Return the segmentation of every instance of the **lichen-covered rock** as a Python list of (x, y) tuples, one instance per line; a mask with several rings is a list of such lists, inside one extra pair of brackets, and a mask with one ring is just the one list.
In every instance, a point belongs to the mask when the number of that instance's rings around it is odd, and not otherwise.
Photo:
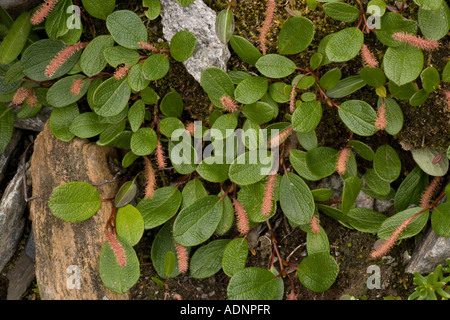
[(189, 31), (197, 37), (197, 44), (193, 54), (184, 64), (189, 73), (199, 82), (201, 77), (203, 70), (209, 67), (217, 67), (226, 70), (226, 65), (231, 55), (227, 44), (222, 43), (217, 36), (215, 31), (216, 13), (211, 9), (201, 0), (196, 0), (187, 7), (182, 7), (174, 0), (161, 0), (161, 13), (164, 36), (169, 43), (171, 39), (177, 32), (185, 30)]
[(30, 10), (43, 2), (42, 0), (0, 0), (0, 6), (8, 12), (13, 18), (19, 15), (23, 12), (26, 11)]
[[(128, 299), (128, 295), (118, 295), (111, 292), (103, 285), (99, 272), (99, 255), (106, 240), (105, 231), (105, 226), (113, 208), (111, 201), (102, 203), (100, 210), (91, 218), (79, 223), (69, 223), (59, 219), (52, 214), (48, 206), (48, 202), (54, 188), (62, 184), (73, 181), (82, 181), (95, 184), (112, 179), (114, 175), (109, 168), (109, 162), (118, 157), (117, 152), (114, 148), (97, 146), (85, 139), (75, 139), (68, 143), (63, 142), (55, 138), (51, 131), (47, 122), (43, 132), (39, 134), (35, 142), (34, 151), (31, 163), (31, 171), (33, 196), (41, 196), (31, 202), (30, 214), (35, 242), (36, 278), (42, 300), (100, 300), (106, 298), (111, 299)], [(114, 197), (118, 189), (118, 181), (97, 187), (102, 198), (106, 199)]]

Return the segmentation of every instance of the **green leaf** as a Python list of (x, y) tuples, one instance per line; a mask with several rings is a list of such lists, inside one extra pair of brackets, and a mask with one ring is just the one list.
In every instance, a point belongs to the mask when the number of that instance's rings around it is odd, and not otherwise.
[(276, 297), (278, 289), (278, 285), (276, 277), (271, 271), (256, 267), (250, 267), (241, 270), (235, 274), (230, 280), (227, 289), (227, 295), (230, 300), (271, 300)]
[(266, 123), (270, 121), (274, 118), (274, 109), (270, 104), (260, 101), (254, 103), (245, 105), (242, 109), (242, 112), (247, 119), (253, 121), (254, 123), (261, 124)]
[(440, 84), (440, 76), (436, 68), (432, 67), (427, 67), (422, 71), (421, 75), (420, 75), (423, 87), (428, 93), (431, 93), (438, 89), (438, 88)]
[(387, 218), (384, 214), (365, 208), (352, 208), (346, 215), (348, 220), (352, 227), (361, 232), (374, 234), (378, 232), (382, 224)]
[(176, 242), (184, 246), (196, 246), (210, 238), (216, 229), (222, 216), (223, 208), (223, 203), (218, 196), (210, 195), (195, 201), (187, 207), (181, 210), (174, 222), (173, 229), (173, 235)]
[(263, 57), (262, 56), (261, 52), (251, 43), (246, 39), (240, 36), (236, 35), (232, 35), (230, 39), (230, 44), (235, 53), (245, 62), (251, 65), (255, 65), (259, 58)]
[(415, 161), (424, 172), (432, 176), (444, 176), (448, 172), (449, 164), (449, 159), (445, 157), (441, 157), (443, 158), (437, 164), (433, 164), (433, 160), (437, 156), (444, 151), (443, 150), (431, 149), (415, 149), (411, 150), (412, 156)]
[(112, 144), (115, 140), (124, 130), (126, 126), (126, 122), (127, 121), (123, 120), (122, 121), (115, 123), (113, 123), (109, 124), (107, 128), (101, 133), (97, 142), (95, 143), (100, 146), (104, 146)]
[(156, 133), (153, 129), (146, 127), (138, 129), (133, 135), (131, 139), (131, 150), (137, 155), (141, 156), (145, 156), (151, 154), (155, 150), (157, 143), (157, 137)]
[[(394, 215), (386, 219), (382, 224), (377, 234), (379, 238), (384, 239), (388, 239), (397, 228), (407, 219), (420, 212), (424, 208), (418, 207), (407, 209), (397, 213)], [(406, 239), (414, 236), (418, 234), (424, 227), (427, 223), (429, 215), (429, 211), (427, 210), (420, 214), (411, 221), (406, 228), (398, 238), (398, 240)]]
[(424, 89), (423, 88), (413, 94), (409, 100), (410, 105), (413, 106), (417, 106), (415, 107), (422, 105), (428, 98), (430, 94)]
[(280, 205), (283, 212), (290, 221), (300, 225), (306, 224), (310, 222), (314, 213), (315, 205), (313, 196), (310, 189), (300, 177), (292, 173), (287, 172), (282, 178), (280, 188)]
[(24, 12), (17, 18), (6, 36), (3, 40), (0, 45), (0, 62), (2, 65), (6, 65), (12, 62), (19, 56), (26, 44), (31, 28), (30, 16), (29, 12)]
[(92, 40), (87, 46), (83, 52), (80, 59), (80, 64), (83, 71), (89, 78), (101, 72), (106, 66), (107, 62), (104, 56), (104, 52), (106, 48), (112, 47), (114, 45), (114, 41), (112, 37), (108, 35), (100, 35)]
[(390, 182), (384, 180), (379, 177), (376, 173), (374, 169), (367, 169), (365, 176), (365, 180), (368, 187), (372, 190), (378, 194), (383, 195), (387, 195), (390, 193), (391, 189)]
[(371, 161), (373, 161), (374, 155), (372, 148), (360, 141), (356, 140), (351, 140), (350, 139), (349, 144), (360, 156), (366, 160)]
[(359, 16), (359, 10), (357, 7), (349, 5), (349, 4), (338, 2), (333, 2), (329, 3), (326, 3), (323, 8), (326, 14), (332, 18), (336, 20), (337, 20), (345, 22), (350, 23), (356, 20)]
[(108, 15), (106, 21), (106, 26), (114, 39), (118, 44), (126, 48), (131, 49), (140, 49), (139, 42), (148, 42), (148, 33), (146, 27), (137, 14), (131, 11), (127, 10), (118, 10)]
[(262, 215), (263, 204), (263, 200), (265, 196), (265, 192), (266, 188), (264, 183), (259, 182), (251, 185), (241, 187), (238, 193), (238, 199), (241, 204), (244, 208), (250, 221), (258, 223), (266, 221), (272, 217), (276, 212), (276, 204), (274, 200), (272, 203), (272, 208), (268, 216)]
[(240, 271), (244, 269), (247, 261), (248, 253), (249, 249), (248, 248), (248, 244), (247, 239), (243, 238), (237, 238), (230, 241), (226, 246), (223, 253), (222, 264), (222, 268), (225, 274), (231, 277)]
[(310, 67), (314, 70), (316, 70), (321, 64), (323, 60), (323, 55), (321, 53), (317, 52), (313, 54), (310, 59)]
[(397, 212), (403, 211), (413, 204), (417, 204), (420, 202), (421, 196), (424, 190), (428, 184), (428, 176), (421, 170), (419, 166), (416, 166), (406, 177), (401, 183), (395, 195), (394, 200), (394, 206)]
[(106, 20), (107, 16), (114, 12), (115, 6), (115, 0), (105, 0), (101, 1), (91, 0), (82, 0), (82, 2), (83, 6), (90, 15), (96, 18)]
[(135, 182), (136, 177), (134, 180), (125, 182), (120, 188), (116, 195), (115, 199), (114, 200), (114, 205), (116, 208), (120, 208), (125, 206), (131, 202), (135, 198), (137, 191), (137, 186)]
[(431, 224), (434, 232), (438, 235), (442, 237), (450, 237), (450, 202), (446, 202), (437, 206), (433, 211), (431, 215)]
[[(385, 104), (386, 114), (387, 125), (386, 126), (385, 131), (392, 135), (395, 135), (399, 133), (403, 127), (404, 119), (403, 113), (401, 108), (396, 101), (392, 98), (385, 98), (384, 100)], [(379, 98), (378, 103), (378, 108), (382, 102), (382, 98)]]
[(145, 14), (150, 20), (154, 20), (159, 17), (159, 16), (161, 12), (161, 5), (160, 0), (143, 0), (143, 6), (149, 8), (146, 12), (145, 10)]
[[(228, 179), (228, 171), (230, 165), (226, 163), (220, 163), (221, 161), (218, 163), (211, 161), (211, 158), (205, 158), (197, 167), (197, 173), (204, 179), (210, 182), (218, 183), (224, 181)], [(219, 157), (215, 157), (216, 159)]]
[(351, 76), (343, 79), (338, 82), (332, 89), (327, 90), (326, 95), (330, 98), (342, 98), (353, 93), (357, 91), (366, 85), (365, 81), (359, 76), (361, 75), (354, 75), (356, 76)]
[(53, 189), (53, 192), (49, 199), (48, 204), (51, 211), (56, 217), (65, 221), (74, 223), (84, 221), (92, 217), (100, 209), (101, 203), (101, 198), (99, 193), (95, 187), (88, 183), (75, 181), (63, 184)]
[(197, 154), (194, 148), (193, 148), (190, 135), (187, 133), (183, 133), (182, 138), (179, 142), (174, 142), (178, 136), (173, 136), (171, 141), (169, 143), (169, 157), (174, 168), (178, 173), (183, 174), (189, 174), (195, 171), (198, 163)]
[(338, 153), (336, 150), (328, 147), (317, 147), (306, 152), (306, 162), (307, 166), (311, 173), (319, 178), (323, 178), (329, 176), (335, 172), (336, 168), (336, 161)]
[(304, 17), (299, 16), (297, 17), (292, 17), (285, 21), (279, 33), (278, 38), (278, 49), (280, 54), (288, 55), (289, 54), (295, 54), (299, 53), (303, 51), (309, 46), (313, 39), (315, 30), (314, 29), (314, 24), (308, 19)]
[(309, 150), (318, 147), (318, 141), (317, 136), (315, 131), (314, 130), (307, 133), (302, 134), (300, 133), (297, 134), (298, 140), (301, 146), (306, 150)]
[(442, 73), (442, 80), (445, 82), (450, 82), (450, 61), (448, 62), (447, 62)]
[(165, 253), (163, 265), (164, 271), (165, 276), (167, 277), (172, 273), (175, 268), (177, 258), (176, 257), (174, 253), (170, 251), (169, 251)]
[(45, 20), (45, 30), (47, 34), (50, 39), (55, 40), (65, 35), (69, 32), (68, 22), (71, 18), (71, 11), (67, 9), (74, 4), (71, 0), (63, 0), (58, 2), (48, 15)]
[(228, 8), (219, 12), (216, 19), (215, 30), (218, 37), (222, 43), (228, 43), (235, 30), (234, 17), (232, 11)]
[(234, 130), (236, 129), (238, 122), (238, 121), (237, 117), (233, 114), (226, 113), (228, 114), (224, 114), (217, 118), (211, 128), (211, 138), (214, 139), (221, 140), (227, 138), (232, 134), (234, 134)]
[(29, 78), (36, 81), (43, 81), (52, 80), (60, 77), (70, 71), (80, 58), (81, 52), (78, 52), (62, 64), (62, 66), (50, 78), (45, 75), (45, 71), (47, 67), (60, 51), (66, 47), (61, 41), (56, 41), (47, 39), (43, 39), (31, 44), (24, 52), (21, 60), (24, 74)]
[(374, 125), (377, 117), (375, 110), (367, 103), (363, 101), (359, 100), (348, 100), (341, 104), (338, 112), (341, 119), (348, 128), (355, 133), (361, 136), (370, 136), (376, 133), (377, 129)]
[(317, 101), (308, 101), (299, 105), (295, 110), (292, 117), (292, 122), (293, 128), (296, 132), (301, 133), (307, 133), (312, 131), (316, 128), (320, 121), (322, 117), (322, 108), (321, 104)]
[(153, 198), (145, 198), (140, 201), (136, 207), (142, 215), (145, 223), (145, 229), (151, 229), (163, 224), (173, 217), (177, 212), (181, 204), (182, 198), (181, 192), (176, 187), (163, 187), (155, 190)]
[(171, 137), (173, 132), (177, 130), (181, 130), (185, 128), (184, 125), (180, 119), (173, 117), (169, 117), (161, 120), (159, 126), (160, 124), (160, 129), (161, 133), (167, 137)]
[(208, 95), (212, 102), (215, 106), (222, 107), (220, 102), (220, 98), (225, 95), (230, 97), (234, 97), (234, 90), (235, 90), (233, 82), (229, 75), (221, 69), (216, 67), (211, 67), (204, 70), (201, 77), (201, 85), (204, 90)]
[(145, 115), (145, 104), (142, 99), (138, 100), (132, 105), (128, 111), (128, 120), (130, 124), (132, 131), (135, 132), (140, 128), (143, 123)]
[(418, 90), (412, 81), (406, 84), (401, 86), (397, 86), (394, 82), (390, 81), (388, 83), (388, 87), (391, 94), (395, 97), (402, 100), (409, 100), (412, 96), (412, 95), (418, 91)]
[(195, 200), (199, 199), (208, 195), (208, 194), (201, 181), (197, 178), (196, 179), (190, 180), (184, 187), (182, 193), (182, 208), (184, 208), (188, 206), (194, 202)]
[(115, 116), (119, 114), (125, 109), (128, 104), (129, 99), (131, 94), (131, 89), (125, 79), (117, 80), (113, 76), (102, 83), (95, 91), (93, 96), (94, 108), (95, 113), (101, 116), (106, 117), (110, 117)]
[(317, 293), (323, 292), (327, 290), (332, 286), (336, 279), (339, 271), (339, 267), (334, 258), (327, 252), (320, 252), (308, 256), (302, 260), (297, 269), (297, 274), (301, 283), (307, 288)]
[(386, 77), (384, 73), (380, 68), (364, 67), (365, 68), (361, 69), (360, 74), (361, 78), (369, 85), (374, 87), (378, 87), (384, 85), (386, 81)]
[(438, 10), (441, 6), (443, 2), (443, 0), (414, 0), (414, 2), (422, 8), (426, 10)]
[(182, 114), (184, 106), (183, 101), (181, 96), (178, 92), (174, 91), (172, 91), (164, 96), (163, 100), (161, 101), (161, 105), (160, 107), (161, 111), (165, 116), (170, 117), (178, 117)]
[(7, 108), (4, 104), (0, 103), (0, 154), (2, 154), (8, 145), (12, 137), (14, 129), (14, 113), (13, 109)]
[(418, 13), (418, 23), (420, 27), (421, 32), (427, 39), (434, 40), (439, 40), (442, 38), (444, 38), (449, 31), (450, 25), (450, 10), (448, 4), (443, 1), (443, 5), (437, 10), (432, 11), (419, 8)]
[(234, 92), (235, 98), (238, 102), (245, 104), (251, 104), (256, 102), (264, 96), (268, 89), (268, 80), (263, 77), (251, 77), (246, 79), (245, 79), (238, 84)]
[(159, 54), (153, 54), (148, 58), (147, 58), (143, 64), (142, 71), (146, 79), (151, 81), (158, 80), (162, 78), (166, 75), (169, 70), (170, 66), (169, 60), (167, 56), (157, 53)]
[(315, 201), (318, 201), (323, 202), (328, 200), (332, 198), (334, 192), (332, 189), (324, 188), (320, 188), (322, 189), (317, 189), (311, 190), (312, 193)]
[(381, 29), (377, 30), (376, 35), (379, 41), (383, 44), (390, 47), (397, 47), (403, 44), (403, 43), (393, 38), (393, 34), (399, 32), (411, 34), (417, 34), (418, 29), (417, 22), (412, 20), (406, 19), (400, 14), (395, 12), (387, 12), (381, 17), (380, 22)]
[(261, 180), (268, 175), (271, 168), (273, 160), (271, 156), (257, 150), (253, 150), (243, 154), (236, 158), (230, 166), (229, 171), (229, 177), (231, 181), (239, 185), (249, 185), (257, 182)]
[(72, 122), (79, 114), (79, 110), (77, 104), (73, 104), (66, 107), (60, 108), (54, 108), (51, 113), (49, 121), (49, 125), (50, 129), (55, 137), (61, 141), (68, 142), (72, 140), (75, 136), (69, 129)]
[(184, 7), (189, 6), (192, 2), (193, 4), (194, 0), (177, 0), (177, 1), (180, 5), (180, 6)]
[(290, 162), (297, 173), (303, 178), (310, 181), (317, 181), (323, 178), (312, 173), (310, 169), (308, 167), (306, 160), (306, 152), (299, 150), (295, 149), (291, 149), (290, 155), (289, 158)]
[(121, 294), (126, 292), (138, 282), (140, 275), (140, 267), (139, 260), (135, 251), (127, 242), (120, 239), (116, 239), (125, 252), (126, 258), (126, 265), (122, 267), (117, 262), (116, 254), (113, 250), (109, 241), (105, 243), (100, 253), (99, 266), (99, 273), (102, 281), (108, 289), (116, 293)]
[(222, 257), (224, 253), (225, 247), (230, 243), (230, 239), (221, 239), (219, 240), (215, 240), (199, 248), (192, 256), (190, 260), (189, 269), (191, 278), (199, 279), (208, 278), (212, 276), (218, 272), (222, 267)]
[(265, 76), (271, 78), (283, 78), (288, 76), (292, 74), (296, 69), (295, 63), (291, 60), (283, 56), (276, 54), (268, 54), (263, 56), (257, 61), (255, 65), (258, 70)]
[[(235, 219), (235, 214), (233, 205), (230, 198), (229, 197), (225, 197), (222, 201), (223, 201), (223, 212), (222, 217), (216, 229), (215, 233), (220, 236), (222, 236), (226, 234), (231, 228)], [(219, 196), (223, 196), (224, 192), (222, 191), (219, 195)]]
[(104, 49), (103, 55), (107, 62), (109, 64), (113, 67), (117, 69), (118, 65), (124, 64), (124, 66), (130, 67), (138, 63), (139, 59), (140, 59), (140, 55), (137, 51), (125, 48), (121, 46), (109, 46)]
[(308, 232), (307, 233), (306, 247), (308, 255), (312, 255), (316, 253), (328, 253), (329, 255), (330, 249), (329, 240), (327, 235), (323, 228), (320, 225), (320, 230), (318, 233)]
[[(91, 82), (91, 81), (84, 76), (79, 74), (71, 76), (69, 76), (61, 79), (54, 83), (52, 87), (48, 90), (46, 99), (49, 104), (55, 108), (59, 108), (67, 106), (76, 102), (82, 98), (86, 93)], [(79, 79), (83, 79), (81, 88), (79, 94), (73, 94), (72, 89), (74, 82)]]
[(344, 186), (342, 194), (342, 201), (340, 205), (340, 209), (343, 214), (347, 214), (349, 211), (354, 205), (357, 197), (362, 187), (363, 183), (361, 179), (355, 176), (347, 178), (344, 182)]
[(129, 71), (127, 77), (127, 81), (131, 89), (138, 92), (142, 90), (147, 87), (151, 83), (149, 82), (151, 81), (146, 79), (143, 73), (143, 64), (137, 64), (132, 67)]
[(383, 59), (384, 70), (388, 79), (400, 86), (415, 80), (420, 74), (422, 70), (424, 61), (423, 51), (407, 44), (403, 45), (398, 47), (389, 47), (387, 50)]
[(116, 215), (116, 219), (115, 223), (118, 237), (126, 242), (132, 246), (136, 245), (140, 240), (143, 234), (144, 230), (144, 221), (140, 212), (132, 205), (128, 204), (126, 206), (119, 208)]
[(169, 221), (160, 229), (156, 235), (151, 247), (151, 256), (152, 264), (155, 270), (160, 277), (166, 279), (172, 278), (178, 276), (180, 273), (178, 267), (178, 261), (176, 261), (176, 266), (170, 275), (166, 275), (164, 267), (164, 259), (168, 251), (176, 255), (176, 250), (174, 244), (172, 233), (172, 223), (173, 222)]
[(100, 134), (107, 128), (108, 124), (104, 123), (101, 123), (99, 117), (93, 112), (85, 112), (75, 117), (70, 125), (69, 130), (71, 133), (80, 138), (91, 138)]
[(189, 31), (179, 31), (171, 38), (170, 43), (170, 53), (173, 59), (177, 61), (182, 62), (186, 61), (193, 53), (197, 42), (197, 37)]
[(364, 40), (364, 36), (362, 32), (358, 29), (354, 27), (350, 27), (339, 31), (333, 35), (327, 43), (325, 51), (327, 56), (330, 61), (337, 62), (344, 62), (353, 59), (359, 52), (362, 46)]
[(323, 89), (328, 90), (329, 90), (335, 87), (339, 82), (342, 76), (342, 72), (339, 68), (335, 68), (328, 71), (320, 78), (320, 85)]
[(399, 176), (401, 172), (401, 162), (399, 157), (395, 149), (388, 145), (382, 145), (376, 150), (373, 162), (373, 166), (376, 173), (380, 178), (388, 182), (392, 182), (396, 180)]

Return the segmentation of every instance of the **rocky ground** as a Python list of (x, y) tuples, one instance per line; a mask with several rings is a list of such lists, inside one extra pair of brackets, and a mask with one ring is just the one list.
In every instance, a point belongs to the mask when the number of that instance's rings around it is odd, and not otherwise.
[[(377, 240), (376, 236), (351, 230), (327, 216), (322, 216), (321, 223), (329, 238), (332, 253), (339, 265), (340, 271), (337, 280), (330, 290), (320, 294), (312, 292), (303, 287), (296, 278), (295, 269), (286, 269), (294, 280), (294, 290), (298, 299), (311, 300), (361, 299), (378, 300), (391, 297), (405, 299), (414, 290), (412, 271), (431, 272), (439, 260), (426, 260), (424, 251), (441, 260), (450, 253), (450, 241), (439, 239), (428, 230), (424, 230), (419, 236), (403, 241), (381, 260), (374, 261), (367, 258)], [(0, 299), (21, 299), (32, 300), (41, 299), (42, 287), (38, 288), (36, 281), (36, 249), (49, 244), (35, 243), (30, 211), (33, 200), (27, 199), (43, 190), (32, 190), (31, 185), (30, 158), (37, 135), (43, 131), (51, 109), (46, 109), (32, 119), (16, 121), (14, 137), (6, 151), (0, 155), (0, 232)], [(174, 299), (213, 300), (227, 300), (226, 289), (230, 277), (221, 272), (210, 278), (200, 280), (184, 275), (168, 280), (162, 285), (152, 279), (157, 276), (152, 266), (150, 255), (151, 244), (158, 230), (151, 230), (146, 233), (140, 243), (135, 247), (141, 264), (141, 277), (126, 298), (136, 300)], [(249, 255), (247, 266), (269, 267), (271, 259), (273, 244), (272, 233), (278, 244), (281, 256), (289, 258), (290, 263), (297, 265), (306, 254), (306, 234), (297, 228), (293, 229), (279, 211), (270, 221), (270, 225), (262, 225), (251, 232), (250, 241), (253, 254)], [(203, 64), (208, 66), (210, 59), (232, 68), (241, 68), (235, 56), (223, 47), (204, 60), (186, 66), (179, 64), (172, 71), (170, 86), (164, 82), (159, 83), (159, 89), (168, 91), (172, 86), (183, 94), (187, 116), (193, 119), (202, 119), (209, 114), (209, 102), (198, 83), (198, 73)], [(419, 120), (415, 111), (406, 113), (410, 134), (405, 133), (400, 137), (402, 141), (392, 141), (401, 157), (404, 175), (414, 167), (409, 152), (403, 150), (401, 143), (417, 147), (419, 138), (433, 147), (433, 133), (448, 122), (431, 112), (425, 112), (434, 119), (430, 131), (416, 125)], [(236, 15), (242, 22), (236, 25), (237, 33), (250, 37), (255, 34), (256, 21), (260, 21), (264, 6), (253, 5), (253, 1), (241, 1), (235, 11)], [(168, 33), (191, 26), (193, 21), (208, 18), (206, 14), (180, 16), (171, 11), (170, 15), (163, 15), (152, 28), (152, 33), (156, 40), (166, 37), (161, 25), (170, 25), (172, 29)], [(388, 215), (393, 214), (392, 201), (377, 201), (361, 193), (357, 201), (358, 205), (384, 212)], [(333, 125), (334, 131), (330, 132), (330, 120), (318, 127), (320, 139), (336, 148), (340, 142), (339, 125)], [(342, 193), (342, 184), (339, 176), (332, 176), (322, 181), (320, 187), (331, 187), (337, 195)], [(13, 16), (27, 8), (26, 4), (18, 8), (13, 6), (14, 1), (0, 1), (0, 5), (7, 7)], [(216, 13), (226, 7), (226, 1), (205, 1)], [(139, 1), (118, 1), (123, 6), (129, 6), (133, 10), (138, 8)], [(326, 22), (317, 35), (337, 27)], [(291, 292), (291, 282), (285, 277), (285, 297)], [(167, 174), (159, 177), (161, 184), (170, 183), (171, 176)], [(296, 8), (302, 8), (302, 1), (288, 1)], [(373, 275), (378, 272), (380, 282), (375, 282)], [(427, 132), (427, 140), (420, 135), (418, 131)], [(163, 0), (163, 6), (171, 4), (172, 0)], [(207, 36), (198, 43), (210, 43)], [(351, 72), (352, 66), (345, 66), (344, 71)], [(288, 14), (280, 11), (280, 20)], [(232, 238), (237, 235), (232, 232), (225, 237)], [(307, 52), (301, 59), (310, 59)], [(319, 13), (313, 19), (323, 19)], [(422, 111), (431, 107), (432, 101), (429, 106), (423, 106)], [(30, 1), (32, 6), (41, 1)], [(439, 104), (443, 97), (436, 97)], [(42, 162), (47, 161), (44, 154)], [(444, 48), (443, 55), (448, 54)]]

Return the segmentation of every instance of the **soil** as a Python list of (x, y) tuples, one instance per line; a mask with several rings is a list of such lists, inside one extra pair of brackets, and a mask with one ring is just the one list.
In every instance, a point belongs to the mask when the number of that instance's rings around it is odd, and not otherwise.
[[(412, 274), (404, 274), (405, 257), (411, 255), (420, 236), (402, 241), (390, 251), (389, 255), (379, 260), (370, 260), (369, 255), (377, 239), (376, 235), (363, 233), (350, 229), (325, 215), (320, 215), (320, 223), (327, 233), (332, 254), (339, 266), (339, 274), (336, 281), (330, 289), (322, 293), (314, 293), (300, 284), (294, 268), (285, 266), (287, 275), (284, 279), (285, 300), (291, 292), (291, 277), (296, 298), (302, 300), (318, 300), (359, 299), (377, 300), (391, 298), (407, 299), (414, 289)], [(159, 227), (147, 232), (135, 248), (141, 264), (141, 276), (138, 282), (131, 290), (132, 300), (161, 300), (165, 299), (204, 300), (226, 300), (229, 277), (222, 271), (207, 279), (192, 279), (188, 274), (164, 281), (160, 279), (152, 266), (150, 255), (151, 245)], [(432, 95), (427, 103), (419, 108), (412, 108), (406, 103), (401, 104), (405, 118), (405, 130), (397, 137), (378, 135), (369, 138), (355, 137), (375, 148), (387, 141), (397, 150), (402, 161), (402, 173), (404, 177), (415, 165), (407, 149), (421, 146), (440, 147), (450, 144), (450, 136), (447, 131), (450, 120), (450, 112), (433, 112), (445, 102), (442, 96)], [(277, 214), (252, 233), (252, 245), (246, 266), (270, 267), (273, 255), (272, 234), (276, 240), (280, 255), (296, 267), (306, 255), (306, 233), (290, 226), (279, 209)], [(187, 73), (182, 64), (171, 60), (171, 71), (167, 77), (158, 81), (155, 86), (161, 98), (173, 88), (182, 95), (186, 107), (182, 117), (188, 121), (208, 119), (212, 106), (199, 84)], [(298, 66), (308, 65), (310, 56), (314, 53), (320, 40), (325, 35), (345, 27), (346, 23), (338, 23), (325, 16), (320, 4), (315, 11), (306, 11), (305, 0), (279, 1), (273, 27), (268, 35), (269, 45), (268, 52), (276, 52), (276, 35), (283, 22), (290, 16), (283, 7), (284, 3), (292, 12), (297, 10), (317, 24), (315, 39), (308, 50), (296, 57)], [(257, 46), (258, 28), (264, 18), (265, 2), (245, 0), (231, 6), (236, 18), (236, 33), (245, 37)], [(348, 139), (348, 130), (339, 119), (335, 108), (324, 108), (323, 119), (317, 129), (319, 144), (337, 148), (342, 148)], [(430, 64), (434, 64), (441, 71), (447, 59), (449, 45), (448, 36), (446, 42), (430, 59)], [(0, 300), (6, 297), (7, 280), (5, 275), (23, 249), (25, 237), (15, 256), (0, 275)], [(339, 65), (344, 77), (358, 73), (362, 62), (357, 58), (349, 63)], [(365, 88), (348, 98), (365, 100), (373, 106), (376, 102), (366, 97), (375, 97), (373, 89)], [(229, 64), (229, 70), (255, 71), (250, 66), (242, 64), (236, 55), (232, 54)], [(158, 185), (163, 186), (178, 180), (179, 176), (169, 171), (158, 174)], [(369, 289), (373, 271), (367, 270), (371, 266), (378, 266), (381, 273), (381, 284), (379, 288)], [(162, 36), (159, 18), (150, 25), (150, 38), (156, 43)], [(229, 1), (221, 0), (204, 0), (207, 4), (217, 12), (226, 8)], [(39, 299), (38, 290), (34, 282), (24, 295), (23, 300)], [(123, 6), (142, 13), (139, 0), (117, 2)], [(233, 227), (224, 237), (213, 236), (210, 241), (221, 238), (230, 239), (239, 236)], [(279, 120), (284, 118), (288, 106), (283, 106), (280, 110)], [(385, 48), (378, 43), (376, 53), (381, 57)], [(138, 172), (142, 169), (141, 164), (135, 164), (129, 171)], [(275, 254), (274, 266), (280, 271), (280, 264)], [(359, 158), (361, 170), (369, 165)], [(407, 13), (418, 9), (412, 3)], [(95, 25), (98, 34), (102, 34), (101, 26)], [(331, 69), (339, 66), (331, 64), (326, 69)], [(391, 4), (395, 1), (385, 1)]]

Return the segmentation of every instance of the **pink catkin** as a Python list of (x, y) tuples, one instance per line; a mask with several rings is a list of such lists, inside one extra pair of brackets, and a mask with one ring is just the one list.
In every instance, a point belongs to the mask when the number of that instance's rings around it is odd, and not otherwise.
[(420, 207), (425, 208), (427, 208), (434, 194), (438, 187), (441, 180), (441, 177), (437, 176), (433, 178), (433, 179), (426, 189), (422, 194), (421, 198)]
[(287, 129), (282, 132), (277, 136), (273, 137), (269, 142), (269, 146), (272, 148), (274, 148), (276, 147), (285, 140), (292, 134), (293, 130), (293, 128), (292, 127), (288, 127)]
[(83, 84), (83, 78), (79, 78), (81, 79), (75, 79), (73, 82), (71, 89), (71, 93), (74, 95), (78, 95), (82, 92), (81, 91)]
[(371, 258), (375, 259), (384, 256), (395, 244), (395, 243), (399, 237), (409, 224), (417, 215), (417, 214), (405, 220), (392, 234), (379, 248), (373, 251), (370, 255)]
[(347, 164), (350, 157), (350, 155), (351, 149), (348, 147), (346, 147), (339, 151), (338, 156), (336, 162), (336, 170), (338, 173), (338, 174), (342, 175), (346, 172), (347, 168)]
[(374, 57), (370, 50), (366, 44), (363, 44), (362, 48), (361, 49), (361, 55), (364, 67), (365, 66), (369, 66), (367, 67), (375, 68), (378, 66), (378, 62)]
[(160, 141), (157, 142), (156, 151), (156, 157), (158, 166), (160, 169), (164, 169), (166, 167), (166, 163), (164, 153), (164, 151), (160, 142)]
[(151, 161), (146, 157), (144, 157), (145, 167), (145, 174), (147, 182), (146, 184), (145, 193), (145, 198), (147, 199), (151, 199), (153, 198), (156, 182), (155, 174)]
[(61, 50), (51, 62), (50, 62), (45, 71), (45, 75), (50, 78), (51, 77), (56, 73), (63, 64), (75, 54), (79, 51), (83, 49), (87, 46), (87, 42), (79, 42), (73, 45), (70, 45)]
[(195, 131), (195, 124), (192, 122), (191, 122), (187, 124), (186, 127), (185, 126), (187, 132), (192, 136), (194, 135)]
[(318, 218), (316, 214), (314, 214), (311, 220), (311, 227), (312, 231), (314, 234), (318, 234), (320, 231), (320, 227)]
[(58, 0), (47, 0), (36, 12), (32, 17), (30, 21), (33, 25), (37, 25), (44, 21), (45, 19), (55, 6), (57, 4)]
[(410, 34), (399, 32), (393, 34), (393, 38), (398, 41), (402, 42), (407, 43), (418, 48), (422, 50), (434, 50), (438, 48), (440, 44), (439, 45), (439, 41), (426, 39)]
[(237, 227), (239, 232), (243, 235), (247, 234), (249, 230), (249, 222), (247, 214), (245, 210), (239, 201), (235, 198), (233, 200), (233, 204), (235, 211)]
[(445, 97), (446, 97), (447, 105), (447, 111), (450, 112), (450, 91), (444, 91)]
[(115, 79), (119, 80), (124, 78), (128, 73), (131, 68), (131, 67), (124, 66), (126, 67), (122, 67), (116, 70), (114, 74)]
[(273, 206), (273, 195), (275, 184), (277, 178), (277, 174), (274, 174), (269, 176), (269, 178), (265, 187), (265, 192), (262, 207), (262, 212), (261, 212), (263, 216), (269, 216)]
[(117, 263), (122, 267), (126, 266), (126, 264), (127, 260), (125, 251), (123, 247), (114, 234), (108, 231), (106, 231), (106, 235), (107, 239), (108, 240), (116, 258)]
[(375, 127), (379, 130), (383, 130), (385, 129), (387, 125), (386, 112), (386, 108), (385, 103), (383, 98), (383, 102), (380, 106), (377, 111), (377, 118), (375, 122)]
[(12, 103), (15, 105), (19, 105), (21, 104), (27, 99), (29, 94), (29, 90), (26, 88), (20, 87), (16, 92), (13, 97)]
[(29, 106), (31, 107), (35, 107), (37, 105), (38, 101), (38, 100), (35, 94), (34, 88), (28, 88), (28, 96), (26, 100)]
[(267, 6), (265, 19), (262, 26), (260, 30), (260, 36), (259, 38), (260, 48), (264, 56), (266, 54), (266, 50), (267, 34), (272, 23), (274, 15), (274, 13), (276, 5), (275, 0), (268, 0), (267, 2)]
[(225, 95), (221, 97), (220, 101), (223, 107), (230, 113), (232, 113), (239, 109), (238, 108), (237, 104), (229, 97)]
[(138, 44), (141, 49), (149, 51), (157, 51), (159, 50), (152, 45), (152, 44), (145, 42), (139, 42)]
[(179, 270), (182, 273), (186, 273), (188, 269), (188, 263), (189, 257), (187, 249), (183, 246), (177, 243), (175, 243), (175, 246), (177, 254), (177, 258)]

